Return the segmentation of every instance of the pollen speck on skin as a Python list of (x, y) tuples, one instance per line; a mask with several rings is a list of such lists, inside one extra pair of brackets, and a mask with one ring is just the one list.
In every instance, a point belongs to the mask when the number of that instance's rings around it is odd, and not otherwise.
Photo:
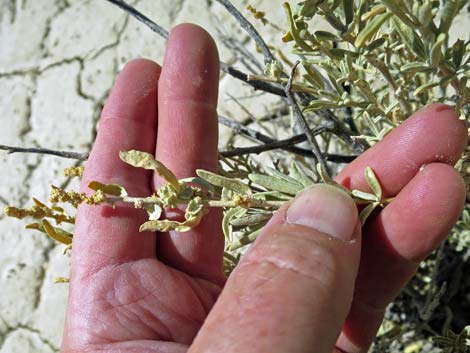
[(195, 87), (199, 88), (203, 82), (203, 80), (200, 76), (196, 76), (192, 81), (192, 83)]

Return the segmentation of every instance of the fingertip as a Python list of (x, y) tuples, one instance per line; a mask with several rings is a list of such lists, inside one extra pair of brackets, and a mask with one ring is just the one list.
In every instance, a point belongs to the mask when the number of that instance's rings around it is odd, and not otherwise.
[(431, 103), (418, 111), (409, 118), (403, 125), (407, 126), (407, 130), (414, 131), (420, 131), (425, 136), (437, 137), (429, 143), (435, 143), (440, 141), (438, 133), (442, 135), (442, 149), (443, 153), (432, 156), (432, 162), (441, 162), (453, 165), (458, 159), (460, 155), (465, 149), (467, 142), (467, 133), (465, 121), (459, 119), (459, 117), (454, 107), (441, 103)]
[(142, 123), (155, 122), (155, 118), (157, 102), (157, 93), (158, 83), (161, 71), (161, 66), (151, 60), (140, 58), (129, 62), (123, 67), (116, 80), (103, 110), (101, 119), (116, 118), (141, 121)]
[(164, 60), (164, 70), (161, 83), (166, 89), (161, 91), (163, 99), (184, 99), (188, 98), (211, 104), (215, 107), (217, 103), (218, 91), (218, 85), (213, 83), (219, 81), (219, 57), (216, 44), (210, 34), (204, 29), (198, 25), (187, 23), (177, 25), (171, 31), (169, 37), (167, 49)]
[(403, 258), (416, 263), (420, 262), (444, 240), (462, 212), (465, 200), (465, 184), (462, 178), (454, 168), (444, 163), (432, 163), (424, 167), (399, 194), (394, 201), (383, 210), (380, 216), (384, 232), (395, 249)]

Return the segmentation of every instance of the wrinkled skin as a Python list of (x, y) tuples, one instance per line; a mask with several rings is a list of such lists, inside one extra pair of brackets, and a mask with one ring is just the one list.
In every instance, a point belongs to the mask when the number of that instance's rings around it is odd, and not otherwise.
[[(79, 206), (73, 250), (70, 291), (62, 349), (63, 353), (82, 352), (186, 352), (197, 334), (224, 286), (226, 280), (222, 272), (223, 237), (220, 230), (221, 212), (213, 209), (197, 228), (187, 233), (139, 233), (138, 228), (147, 218), (145, 212), (128, 207)], [(451, 167), (465, 147), (466, 131), (464, 123), (458, 120), (450, 107), (434, 103), (420, 111), (342, 171), (336, 180), (349, 188), (368, 190), (363, 174), (364, 167), (372, 166), (382, 185), (386, 196), (397, 196), (393, 202), (370, 220), (362, 232), (362, 251), (354, 295), (337, 347), (346, 352), (365, 352), (375, 334), (387, 304), (396, 296), (424, 258), (443, 240), (460, 213), (464, 199), (464, 185), (459, 175)], [(144, 196), (150, 194), (162, 182), (148, 171), (130, 167), (119, 161), (118, 152), (124, 149), (137, 149), (153, 153), (180, 178), (192, 176), (196, 167), (216, 171), (218, 134), (216, 108), (218, 92), (219, 59), (215, 45), (209, 35), (197, 26), (185, 24), (175, 28), (171, 33), (162, 68), (153, 62), (141, 59), (130, 62), (120, 74), (103, 111), (96, 141), (87, 164), (82, 186), (84, 192), (88, 182), (92, 180), (123, 185), (131, 195)], [(230, 351), (234, 340), (241, 342), (237, 351), (257, 351), (255, 342), (245, 342), (242, 328), (248, 322), (261, 330), (268, 321), (261, 317), (261, 309), (251, 311), (232, 326), (224, 351)], [(222, 328), (230, 324), (226, 318), (235, 315), (241, 304), (236, 302), (211, 313), (212, 322), (219, 322)], [(211, 329), (200, 333), (209, 341), (224, 338), (211, 336)], [(300, 337), (285, 337), (286, 347), (293, 341)], [(212, 351), (200, 345), (191, 351)], [(336, 319), (332, 316), (316, 319), (321, 322)], [(309, 335), (309, 330), (299, 330), (297, 335)], [(310, 351), (312, 347), (305, 347), (294, 351)], [(274, 345), (270, 352), (281, 352)], [(293, 294), (285, 292), (286, 300)]]

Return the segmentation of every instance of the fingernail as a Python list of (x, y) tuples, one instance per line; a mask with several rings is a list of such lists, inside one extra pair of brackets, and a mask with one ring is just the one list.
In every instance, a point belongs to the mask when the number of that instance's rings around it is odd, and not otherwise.
[(327, 234), (332, 237), (347, 241), (352, 240), (354, 236), (354, 231), (358, 218), (357, 208), (351, 197), (344, 192), (333, 186), (324, 184), (319, 184), (305, 190), (296, 197), (288, 208), (286, 217), (288, 223), (305, 226)]

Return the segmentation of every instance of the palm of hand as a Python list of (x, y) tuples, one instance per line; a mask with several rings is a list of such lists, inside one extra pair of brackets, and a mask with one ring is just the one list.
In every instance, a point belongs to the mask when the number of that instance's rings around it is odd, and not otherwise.
[[(220, 229), (221, 213), (212, 210), (197, 228), (187, 233), (138, 233), (137, 229), (145, 220), (145, 212), (121, 206), (111, 209), (108, 205), (95, 208), (81, 206), (78, 211), (73, 251), (70, 293), (62, 352), (185, 352), (198, 332), (224, 286), (225, 279), (222, 273), (223, 237)], [(437, 105), (420, 112), (351, 164), (337, 177), (337, 181), (350, 188), (368, 190), (363, 175), (364, 167), (371, 166), (376, 172), (387, 196), (397, 196), (395, 200), (371, 220), (363, 232), (362, 254), (354, 299), (339, 342), (343, 348), (350, 342), (364, 351), (373, 338), (386, 306), (397, 294), (416, 269), (417, 265), (445, 236), (459, 214), (462, 201), (462, 182), (449, 164), (453, 164), (465, 146), (465, 130), (452, 113), (443, 106)], [(172, 31), (162, 71), (156, 64), (141, 59), (128, 64), (121, 74), (103, 111), (98, 135), (87, 165), (82, 186), (93, 180), (124, 185), (130, 194), (137, 196), (149, 195), (159, 181), (146, 171), (134, 169), (120, 162), (117, 155), (121, 149), (136, 149), (152, 152), (180, 178), (192, 176), (196, 168), (217, 171), (217, 104), (218, 58), (214, 43), (207, 33), (194, 26), (182, 25)], [(222, 327), (238, 309), (236, 302), (221, 315), (220, 311), (210, 315), (219, 317)], [(423, 164), (429, 164), (423, 173), (416, 174)], [(416, 221), (415, 212), (420, 212), (421, 218)]]
[(162, 351), (169, 352), (184, 352), (195, 336), (222, 288), (206, 280), (195, 278), (165, 265), (155, 259), (143, 259), (105, 268), (88, 276), (75, 285), (80, 288), (73, 294), (79, 299), (71, 305), (75, 308), (75, 315), (80, 315), (80, 321), (74, 329), (68, 332), (69, 336), (86, 342), (94, 341), (93, 349), (97, 351), (124, 352), (138, 350), (144, 352)]

